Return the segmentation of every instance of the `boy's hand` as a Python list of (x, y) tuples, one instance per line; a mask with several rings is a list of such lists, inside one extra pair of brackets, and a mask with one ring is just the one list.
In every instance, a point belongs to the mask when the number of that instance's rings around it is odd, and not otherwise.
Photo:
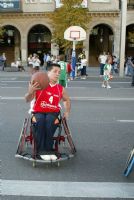
[(29, 94), (34, 94), (34, 92), (41, 89), (39, 83), (38, 82), (32, 83), (30, 81), (29, 86), (29, 90), (28, 88)]

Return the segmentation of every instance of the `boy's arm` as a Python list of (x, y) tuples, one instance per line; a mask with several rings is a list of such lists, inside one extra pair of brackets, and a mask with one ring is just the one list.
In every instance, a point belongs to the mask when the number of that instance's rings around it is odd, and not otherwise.
[(64, 87), (63, 89), (63, 93), (62, 97), (63, 103), (65, 109), (64, 116), (66, 118), (68, 118), (70, 113), (71, 107), (71, 103), (70, 98), (67, 93)]

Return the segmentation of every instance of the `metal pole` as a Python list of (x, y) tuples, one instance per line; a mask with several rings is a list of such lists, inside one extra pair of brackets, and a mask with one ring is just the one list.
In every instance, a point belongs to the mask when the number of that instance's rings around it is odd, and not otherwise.
[(119, 54), (120, 62), (120, 69), (119, 76), (122, 77), (124, 76), (124, 69), (125, 55), (125, 51), (126, 35), (126, 26), (127, 10), (127, 1), (125, 0), (121, 0), (121, 27), (120, 42), (120, 56)]
[(73, 45), (72, 58), (72, 77), (74, 80), (75, 76), (75, 72), (76, 62), (76, 58), (75, 45), (75, 40), (73, 40)]

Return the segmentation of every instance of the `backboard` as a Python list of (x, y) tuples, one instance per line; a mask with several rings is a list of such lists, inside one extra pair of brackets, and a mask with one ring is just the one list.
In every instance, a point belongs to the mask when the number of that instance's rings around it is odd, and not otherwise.
[(64, 33), (64, 39), (71, 41), (81, 41), (86, 39), (86, 31), (82, 28), (79, 26), (72, 26), (68, 28), (67, 28), (65, 32)]

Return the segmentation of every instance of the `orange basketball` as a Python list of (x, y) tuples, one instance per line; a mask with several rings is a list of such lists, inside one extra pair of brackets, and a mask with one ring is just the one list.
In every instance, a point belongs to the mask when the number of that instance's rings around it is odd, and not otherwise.
[(43, 72), (37, 72), (33, 74), (31, 78), (31, 83), (33, 83), (38, 82), (42, 91), (44, 89), (49, 85), (49, 79), (47, 73)]

